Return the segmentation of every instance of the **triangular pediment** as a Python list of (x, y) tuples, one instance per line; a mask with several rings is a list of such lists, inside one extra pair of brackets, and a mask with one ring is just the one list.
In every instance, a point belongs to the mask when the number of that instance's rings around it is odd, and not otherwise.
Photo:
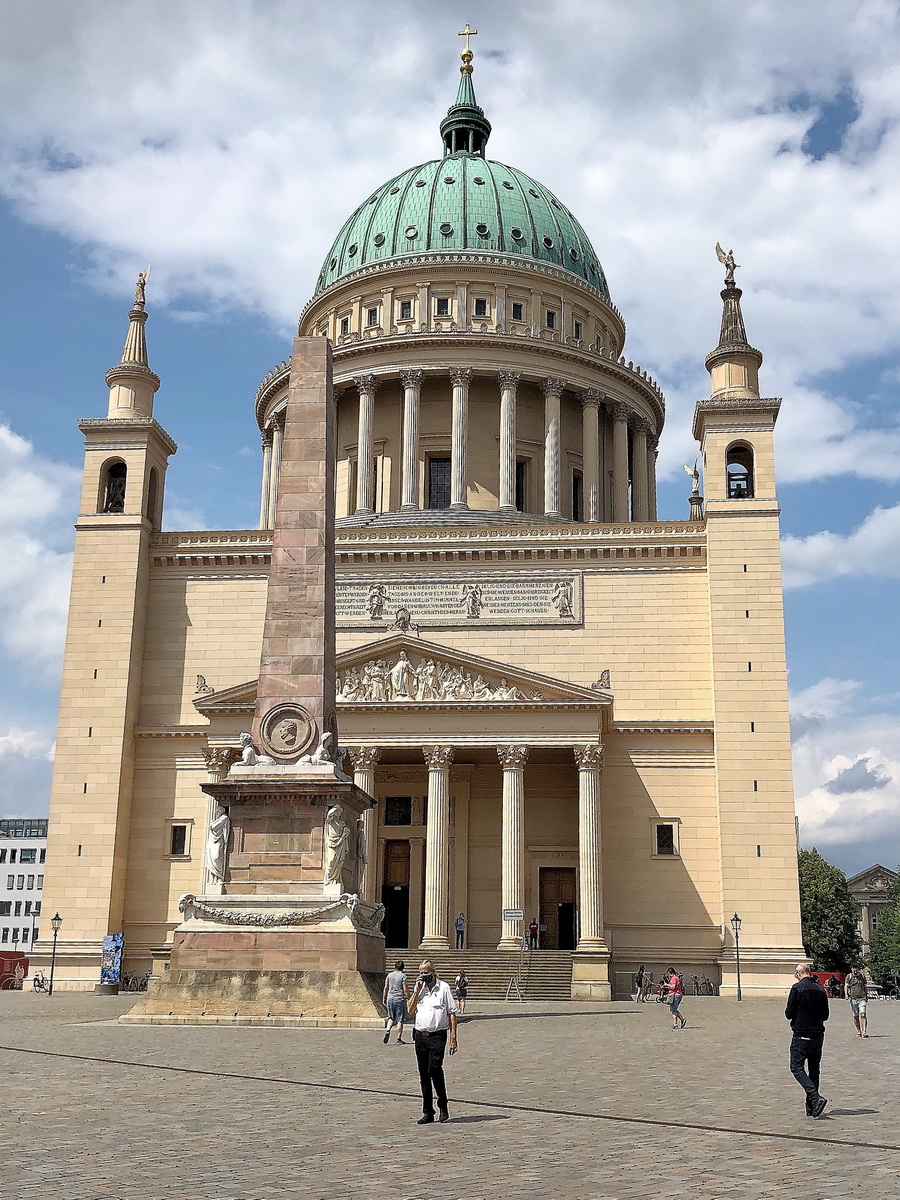
[(222, 690), (211, 689), (199, 692), (193, 699), (194, 706), (200, 712), (210, 716), (217, 713), (252, 711), (256, 702), (258, 680), (254, 679)]
[(896, 872), (880, 864), (876, 864), (847, 880), (848, 886), (853, 892), (870, 891), (887, 891), (898, 877)]
[(608, 709), (612, 703), (611, 695), (435, 643), (404, 633), (397, 634), (341, 653), (337, 659), (337, 696), (339, 705), (375, 705), (514, 704), (579, 704)]

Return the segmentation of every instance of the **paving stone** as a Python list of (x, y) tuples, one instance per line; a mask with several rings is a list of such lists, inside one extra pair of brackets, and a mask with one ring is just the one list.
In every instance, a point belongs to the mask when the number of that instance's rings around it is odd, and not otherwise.
[(900, 1107), (896, 1086), (900, 1040), (900, 1005), (885, 1001), (870, 1006), (872, 1037), (857, 1039), (846, 1004), (835, 1001), (823, 1063), (823, 1091), (830, 1099), (827, 1119), (813, 1123), (803, 1113), (803, 1094), (787, 1070), (789, 1031), (778, 1002), (686, 998), (687, 1030), (673, 1034), (665, 1007), (616, 1004), (477, 1005), (460, 1029), (460, 1054), (446, 1063), (453, 1121), (421, 1128), (413, 1047), (384, 1046), (378, 1032), (323, 1029), (121, 1026), (110, 1023), (134, 998), (0, 993), (0, 1045), (6, 1154), (0, 1170), (1, 1200), (35, 1194), (67, 1200), (255, 1200), (364, 1198), (388, 1192), (398, 1200), (489, 1200), (537, 1196), (555, 1200), (644, 1200), (691, 1194), (710, 1200), (785, 1200), (802, 1183), (803, 1200), (833, 1200), (864, 1183), (867, 1200), (900, 1195)]

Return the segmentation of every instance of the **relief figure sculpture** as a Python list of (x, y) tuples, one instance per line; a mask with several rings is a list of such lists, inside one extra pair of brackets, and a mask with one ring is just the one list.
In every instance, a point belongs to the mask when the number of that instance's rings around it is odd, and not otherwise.
[(225, 878), (227, 851), (230, 829), (230, 821), (227, 811), (221, 807), (217, 807), (216, 815), (210, 824), (206, 843), (205, 854), (206, 866), (209, 873), (216, 881), (223, 882)]
[(333, 805), (328, 809), (325, 820), (325, 839), (326, 853), (325, 884), (341, 884), (344, 865), (350, 851), (350, 830), (344, 819), (342, 805)]

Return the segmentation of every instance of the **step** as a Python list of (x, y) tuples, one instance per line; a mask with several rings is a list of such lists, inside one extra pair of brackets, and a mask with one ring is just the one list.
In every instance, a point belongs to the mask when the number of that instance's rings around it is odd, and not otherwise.
[[(429, 955), (439, 975), (451, 984), (462, 966), (470, 978), (469, 999), (504, 999), (511, 979), (519, 974), (520, 964), (519, 951), (467, 950), (458, 951), (432, 951)], [(520, 989), (524, 998), (538, 1000), (566, 1000), (571, 999), (572, 951), (535, 951), (523, 955), (521, 962)], [(404, 950), (388, 950), (386, 957), (389, 967), (394, 959), (403, 959), (407, 966), (407, 973), (411, 981), (424, 952), (416, 948)]]

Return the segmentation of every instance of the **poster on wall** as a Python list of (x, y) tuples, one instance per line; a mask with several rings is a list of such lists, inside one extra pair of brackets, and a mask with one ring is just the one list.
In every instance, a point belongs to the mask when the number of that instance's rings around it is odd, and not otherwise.
[(122, 950), (125, 936), (121, 933), (106, 935), (103, 939), (100, 980), (101, 984), (119, 984), (121, 980), (121, 970)]

